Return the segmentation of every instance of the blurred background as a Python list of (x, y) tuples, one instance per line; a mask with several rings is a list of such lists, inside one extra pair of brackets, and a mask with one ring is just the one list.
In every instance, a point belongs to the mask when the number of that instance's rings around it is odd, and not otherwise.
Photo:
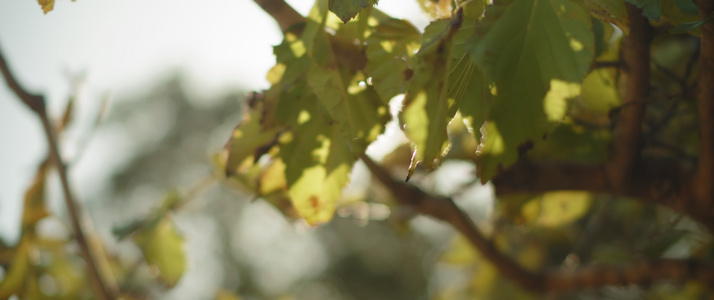
[[(112, 263), (118, 262), (129, 279), (119, 284), (138, 298), (183, 299), (231, 299), (237, 295), (244, 299), (432, 299), (436, 286), (467, 281), (462, 270), (437, 265), (454, 232), (448, 227), (422, 217), (411, 219), (409, 226), (388, 221), (390, 210), (386, 205), (360, 203), (342, 208), (333, 222), (316, 229), (286, 217), (270, 204), (210, 180), (215, 174), (211, 156), (219, 152), (241, 118), (242, 102), (250, 91), (269, 88), (265, 75), (274, 63), (271, 46), (281, 42), (281, 33), (270, 17), (250, 0), (219, 0), (178, 3), (174, 1), (58, 1), (46, 16), (36, 1), (0, 1), (0, 48), (17, 78), (29, 91), (45, 94), (52, 117), (59, 118), (72, 98), (73, 124), (60, 136), (64, 154), (70, 166), (70, 180), (93, 223), (97, 238), (106, 246)], [(4, 84), (0, 84), (0, 239), (5, 248), (19, 244), (24, 195), (47, 152), (40, 121)], [(171, 216), (185, 240), (187, 271), (173, 289), (158, 284), (150, 267), (140, 264), (141, 251), (130, 240), (118, 240), (111, 230), (149, 216), (173, 190), (197, 194)], [(38, 282), (40, 294), (52, 298), (88, 297), (81, 261), (74, 259), (59, 267), (57, 262), (44, 263), (46, 272), (58, 267), (60, 277), (44, 276)], [(43, 219), (38, 225), (39, 234), (62, 239), (71, 236), (57, 177), (50, 175), (46, 197), (53, 217)], [(382, 0), (377, 7), (399, 18), (406, 18), (422, 30), (429, 22), (415, 1)], [(458, 177), (471, 178), (473, 170), (469, 164), (446, 164), (441, 175), (420, 178), (445, 192), (460, 188)], [(365, 198), (370, 184), (365, 168), (358, 165), (351, 189), (355, 198)], [(471, 202), (488, 201), (491, 190), (478, 186)], [(398, 145), (384, 140), (370, 153), (379, 156)], [(313, 1), (288, 1), (304, 15), (309, 11)], [(7, 277), (8, 269), (0, 267), (0, 278)], [(393, 125), (389, 134), (398, 136), (400, 132)], [(431, 276), (438, 271), (444, 276)]]
[[(72, 124), (60, 134), (63, 153), (70, 168), (70, 181), (93, 224), (92, 238), (108, 275), (112, 273), (125, 299), (347, 299), (538, 299), (542, 296), (525, 293), (504, 278), (448, 226), (395, 206), (379, 183), (372, 181), (364, 165), (356, 165), (334, 221), (315, 229), (226, 182), (213, 162), (242, 117), (244, 103), (253, 92), (269, 88), (265, 75), (275, 62), (271, 47), (281, 42), (281, 33), (270, 17), (250, 0), (211, 0), (196, 2), (159, 0), (87, 1), (57, 0), (54, 10), (45, 15), (35, 0), (0, 2), (0, 48), (17, 78), (29, 91), (45, 94), (51, 115), (58, 120), (71, 102)], [(548, 267), (571, 268), (590, 263), (622, 265), (641, 258), (665, 257), (672, 258), (712, 256), (711, 237), (691, 221), (666, 209), (628, 200), (568, 191), (520, 196), (494, 203), (492, 188), (476, 179), (473, 160), (476, 143), (460, 122), (451, 122), (449, 129), (453, 146), (443, 165), (433, 173), (417, 172), (410, 181), (430, 192), (452, 197), (502, 250), (530, 270)], [(22, 252), (23, 213), (27, 213), (26, 194), (47, 151), (40, 122), (2, 83), (0, 87), (0, 300), (8, 279), (21, 279), (26, 299), (93, 299), (85, 268), (74, 243), (56, 174), (49, 174), (44, 195), (50, 215), (36, 224), (37, 239), (31, 251)], [(664, 282), (643, 289), (634, 286), (614, 287), (544, 296), (548, 299), (705, 299), (712, 296), (709, 288), (695, 282)], [(402, 133), (393, 122), (367, 152), (400, 177), (404, 179), (410, 154)], [(420, 30), (430, 21), (419, 5), (430, 1), (381, 0), (377, 7), (395, 17), (408, 19)], [(676, 55), (669, 52), (662, 56), (688, 58), (697, 44), (694, 37), (676, 37), (658, 42), (653, 49), (685, 49)], [(167, 230), (121, 239), (122, 233), (146, 220), (165, 220), (151, 226)], [(595, 142), (583, 136), (568, 135), (569, 126), (562, 126), (553, 134), (566, 134), (574, 145)], [(11, 273), (22, 257), (32, 262), (26, 274)], [(313, 1), (287, 1), (303, 14), (308, 13)], [(167, 275), (156, 270), (162, 259), (174, 270)], [(391, 102), (393, 112), (401, 107), (398, 97)]]

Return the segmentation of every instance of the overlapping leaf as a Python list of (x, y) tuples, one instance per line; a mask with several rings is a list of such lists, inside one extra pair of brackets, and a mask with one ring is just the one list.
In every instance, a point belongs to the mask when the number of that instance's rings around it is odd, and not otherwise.
[(471, 58), (467, 50), (467, 41), (473, 34), (473, 26), (481, 17), (487, 2), (482, 0), (471, 0), (462, 4), (463, 14), (463, 24), (454, 37), (454, 41), (452, 53), (453, 65), (450, 71), (449, 78), (449, 98), (453, 100), (456, 104), (453, 109), (458, 108), (465, 120), (470, 124), (472, 133), (478, 141), (481, 137), (479, 128), (486, 120), (488, 116), (492, 102), (492, 97), (490, 87), (491, 82), (483, 72)]
[(593, 55), (594, 38), (590, 29), (591, 21), (587, 10), (579, 3), (567, 0), (516, 0), (511, 3), (489, 6), (486, 10), (484, 19), (478, 24), (471, 49), (472, 57), (491, 79), (495, 81), (497, 91), (490, 117), (495, 124), (491, 125), (483, 146), (479, 174), (483, 181), (490, 179), (500, 167), (506, 167), (517, 159), (519, 146), (542, 139), (557, 119), (564, 117), (565, 100), (580, 93), (578, 84), (587, 70)]
[(446, 127), (455, 112), (453, 108), (454, 103), (448, 102), (449, 73), (452, 60), (453, 37), (461, 26), (463, 14), (459, 13), (451, 20), (442, 20), (433, 22), (425, 29), (422, 45), (417, 56), (414, 73), (404, 101), (404, 108), (400, 116), (406, 134), (413, 143), (413, 157), (410, 167), (409, 174), (413, 173), (417, 165), (423, 161), (426, 168), (432, 169), (438, 164), (438, 160), (447, 148), (448, 142)]
[(413, 74), (410, 64), (412, 60), (413, 54), (418, 49), (421, 36), (420, 32), (408, 21), (390, 18), (377, 25), (368, 40), (366, 52), (368, 60), (366, 68), (366, 73), (372, 80), (373, 86), (379, 95), (382, 101), (386, 102), (398, 94), (403, 94), (406, 90), (406, 84)]
[[(246, 139), (254, 139), (250, 142), (244, 142), (235, 137), (231, 140), (229, 150), (229, 170), (240, 169), (241, 163), (251, 167), (244, 174), (258, 170), (260, 175), (250, 175), (257, 184), (248, 184), (261, 196), (275, 195), (280, 198), (288, 196), (298, 214), (311, 224), (321, 224), (331, 219), (342, 189), (348, 182), (348, 176), (356, 159), (382, 131), (389, 116), (386, 103), (382, 101), (374, 87), (369, 84), (359, 65), (350, 62), (360, 59), (360, 44), (351, 42), (365, 36), (366, 28), (359, 25), (340, 30), (340, 22), (335, 23), (328, 13), (329, 0), (319, 0), (308, 16), (308, 20), (301, 37), (288, 33), (283, 43), (274, 48), (278, 64), (270, 72), (269, 79), (273, 85), (264, 95), (261, 111), (251, 113), (251, 119), (236, 129)], [(257, 169), (250, 162), (255, 155), (269, 153), (273, 160), (267, 165)], [(333, 36), (325, 32), (328, 25), (337, 33)], [(367, 12), (359, 17), (369, 17)], [(367, 21), (359, 23), (366, 27)]]

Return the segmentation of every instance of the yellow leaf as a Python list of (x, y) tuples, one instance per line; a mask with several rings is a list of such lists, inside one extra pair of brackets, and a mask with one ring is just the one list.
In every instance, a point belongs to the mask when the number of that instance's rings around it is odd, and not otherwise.
[(158, 272), (158, 279), (168, 287), (173, 287), (181, 279), (186, 268), (186, 255), (183, 247), (184, 241), (183, 237), (179, 235), (172, 221), (167, 218), (163, 218), (152, 228), (147, 228), (140, 231), (133, 237), (140, 248), (147, 263)]
[(54, 4), (54, 0), (38, 0), (38, 4), (40, 5), (43, 10), (44, 14), (46, 14), (51, 11), (53, 10)]
[(567, 100), (579, 95), (581, 90), (579, 83), (572, 83), (556, 79), (551, 79), (550, 84), (550, 89), (546, 95), (544, 101), (544, 110), (549, 121), (558, 122), (563, 120), (567, 111)]
[(49, 215), (46, 209), (44, 201), (44, 190), (47, 165), (43, 164), (39, 168), (35, 176), (32, 186), (26, 191), (25, 195), (23, 212), (22, 225), (24, 231), (34, 232), (34, 225), (40, 220)]
[(225, 290), (221, 290), (216, 294), (215, 299), (216, 300), (241, 300), (241, 297), (240, 297), (232, 292)]
[(24, 237), (14, 252), (16, 253), (9, 270), (5, 275), (0, 285), (0, 299), (7, 299), (11, 296), (21, 291), (25, 282), (29, 268), (29, 258), (30, 242), (29, 238)]
[(476, 251), (470, 243), (461, 235), (457, 235), (452, 241), (450, 246), (445, 253), (441, 256), (441, 261), (448, 264), (459, 265), (466, 265), (475, 263), (480, 260), (480, 259)]
[(590, 194), (585, 192), (567, 191), (545, 193), (542, 197), (533, 199), (522, 207), (521, 212), (527, 223), (534, 223), (541, 226), (548, 227), (554, 227), (568, 224), (584, 216), (587, 212), (592, 201)]

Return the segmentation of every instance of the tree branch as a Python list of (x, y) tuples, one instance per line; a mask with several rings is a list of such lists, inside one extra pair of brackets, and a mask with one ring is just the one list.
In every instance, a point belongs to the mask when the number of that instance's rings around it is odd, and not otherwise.
[(288, 4), (283, 0), (253, 0), (257, 4), (277, 22), (283, 32), (290, 31), (293, 26), (304, 22), (305, 18), (295, 10)]
[(467, 215), (457, 207), (451, 198), (436, 196), (428, 194), (417, 187), (403, 182), (394, 180), (388, 172), (369, 158), (366, 154), (362, 154), (361, 158), (375, 177), (388, 188), (400, 204), (414, 207), (421, 213), (449, 223), (469, 240), (483, 256), (487, 259), (504, 275), (526, 289), (536, 292), (543, 292), (543, 279), (540, 275), (532, 273), (524, 269), (513, 260), (498, 251), (491, 241), (485, 237)]
[(497, 195), (524, 193), (541, 193), (562, 190), (578, 190), (611, 195), (633, 197), (643, 201), (668, 207), (697, 221), (706, 227), (710, 232), (714, 232), (714, 220), (710, 211), (704, 211), (688, 205), (694, 197), (690, 184), (691, 180), (694, 175), (694, 170), (687, 164), (674, 159), (640, 159), (633, 164), (633, 168), (638, 170), (637, 176), (629, 176), (627, 185), (619, 190), (612, 189), (609, 183), (605, 169), (607, 165), (583, 165), (571, 163), (547, 162), (536, 163), (525, 160), (520, 161), (496, 176), (492, 181)]
[(652, 27), (639, 9), (629, 3), (626, 4), (629, 17), (630, 29), (630, 34), (624, 38), (623, 53), (623, 61), (626, 66), (625, 71), (627, 75), (627, 85), (625, 89), (624, 101), (619, 114), (614, 134), (611, 159), (606, 168), (607, 178), (611, 187), (616, 191), (626, 188), (636, 159), (639, 155), (641, 140), (642, 122), (645, 110), (645, 103), (649, 93), (650, 63), (650, 42), (652, 38)]
[(88, 267), (90, 280), (96, 295), (99, 299), (106, 300), (113, 298), (110, 293), (101, 277), (95, 260), (89, 246), (80, 222), (80, 212), (70, 190), (66, 166), (63, 162), (55, 135), (54, 129), (47, 115), (44, 97), (40, 95), (30, 94), (18, 83), (10, 71), (6, 61), (0, 51), (0, 70), (8, 85), (18, 98), (40, 117), (45, 134), (49, 149), (49, 155), (51, 160), (57, 168), (60, 178), (66, 206), (69, 212), (72, 227), (80, 249), (81, 254)]
[[(700, 129), (699, 158), (696, 175), (693, 184), (693, 188), (696, 195), (696, 204), (699, 209), (710, 212), (714, 206), (714, 22), (705, 22), (701, 28), (701, 36), (699, 66), (699, 73), (697, 86), (698, 92), (696, 100), (698, 105)], [(696, 3), (698, 7), (700, 18), (703, 20), (709, 18), (714, 10), (714, 2), (710, 0), (697, 0)]]
[[(497, 268), (499, 272), (525, 289), (538, 293), (562, 291), (583, 288), (594, 288), (610, 285), (640, 284), (657, 280), (670, 279), (680, 280), (693, 279), (709, 284), (714, 284), (714, 264), (691, 260), (656, 259), (639, 261), (621, 268), (604, 266), (586, 266), (573, 271), (555, 270), (534, 273), (519, 266), (514, 260), (500, 252), (489, 239), (484, 236), (466, 214), (450, 198), (428, 194), (416, 187), (403, 182), (394, 180), (385, 169), (374, 162), (366, 154), (360, 156), (374, 176), (388, 188), (399, 204), (411, 206), (421, 213), (449, 223), (469, 240), (476, 249)], [(603, 167), (567, 166), (563, 165), (562, 169), (563, 173), (552, 172), (548, 174), (559, 175), (560, 180), (564, 180), (566, 174), (582, 174), (570, 172), (584, 172), (583, 178), (594, 177), (605, 178)], [(607, 182), (600, 180), (592, 185), (583, 180), (573, 180), (568, 183), (570, 187), (577, 188), (587, 187), (597, 189), (607, 189)], [(538, 186), (549, 180), (544, 179), (532, 185)]]

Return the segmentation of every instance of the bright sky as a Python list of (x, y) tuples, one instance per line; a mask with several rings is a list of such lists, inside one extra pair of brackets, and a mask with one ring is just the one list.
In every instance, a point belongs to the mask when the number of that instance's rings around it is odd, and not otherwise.
[[(49, 102), (50, 109), (56, 116), (61, 111), (71, 90), (71, 77), (86, 73), (85, 99), (79, 105), (97, 106), (103, 95), (111, 92), (114, 100), (155, 84), (168, 74), (177, 70), (183, 71), (190, 92), (210, 97), (218, 95), (232, 87), (241, 86), (253, 89), (267, 88), (265, 74), (273, 64), (272, 46), (280, 42), (280, 32), (271, 19), (250, 0), (171, 1), (167, 0), (78, 1), (58, 0), (53, 11), (45, 16), (35, 0), (0, 1), (0, 47), (18, 80), (32, 92), (43, 93)], [(23, 193), (30, 184), (36, 168), (45, 153), (46, 147), (39, 122), (12, 94), (3, 81), (0, 85), (0, 237), (12, 241), (17, 239)], [(415, 1), (382, 0), (378, 7), (396, 17), (409, 18), (421, 29), (426, 25), (426, 19), (420, 13)], [(74, 174), (72, 180), (80, 192), (87, 189), (80, 185), (84, 182), (91, 182), (87, 176), (98, 176), (102, 166), (95, 166), (94, 170), (86, 174)], [(306, 14), (314, 1), (295, 0), (290, 1), (299, 12)]]

